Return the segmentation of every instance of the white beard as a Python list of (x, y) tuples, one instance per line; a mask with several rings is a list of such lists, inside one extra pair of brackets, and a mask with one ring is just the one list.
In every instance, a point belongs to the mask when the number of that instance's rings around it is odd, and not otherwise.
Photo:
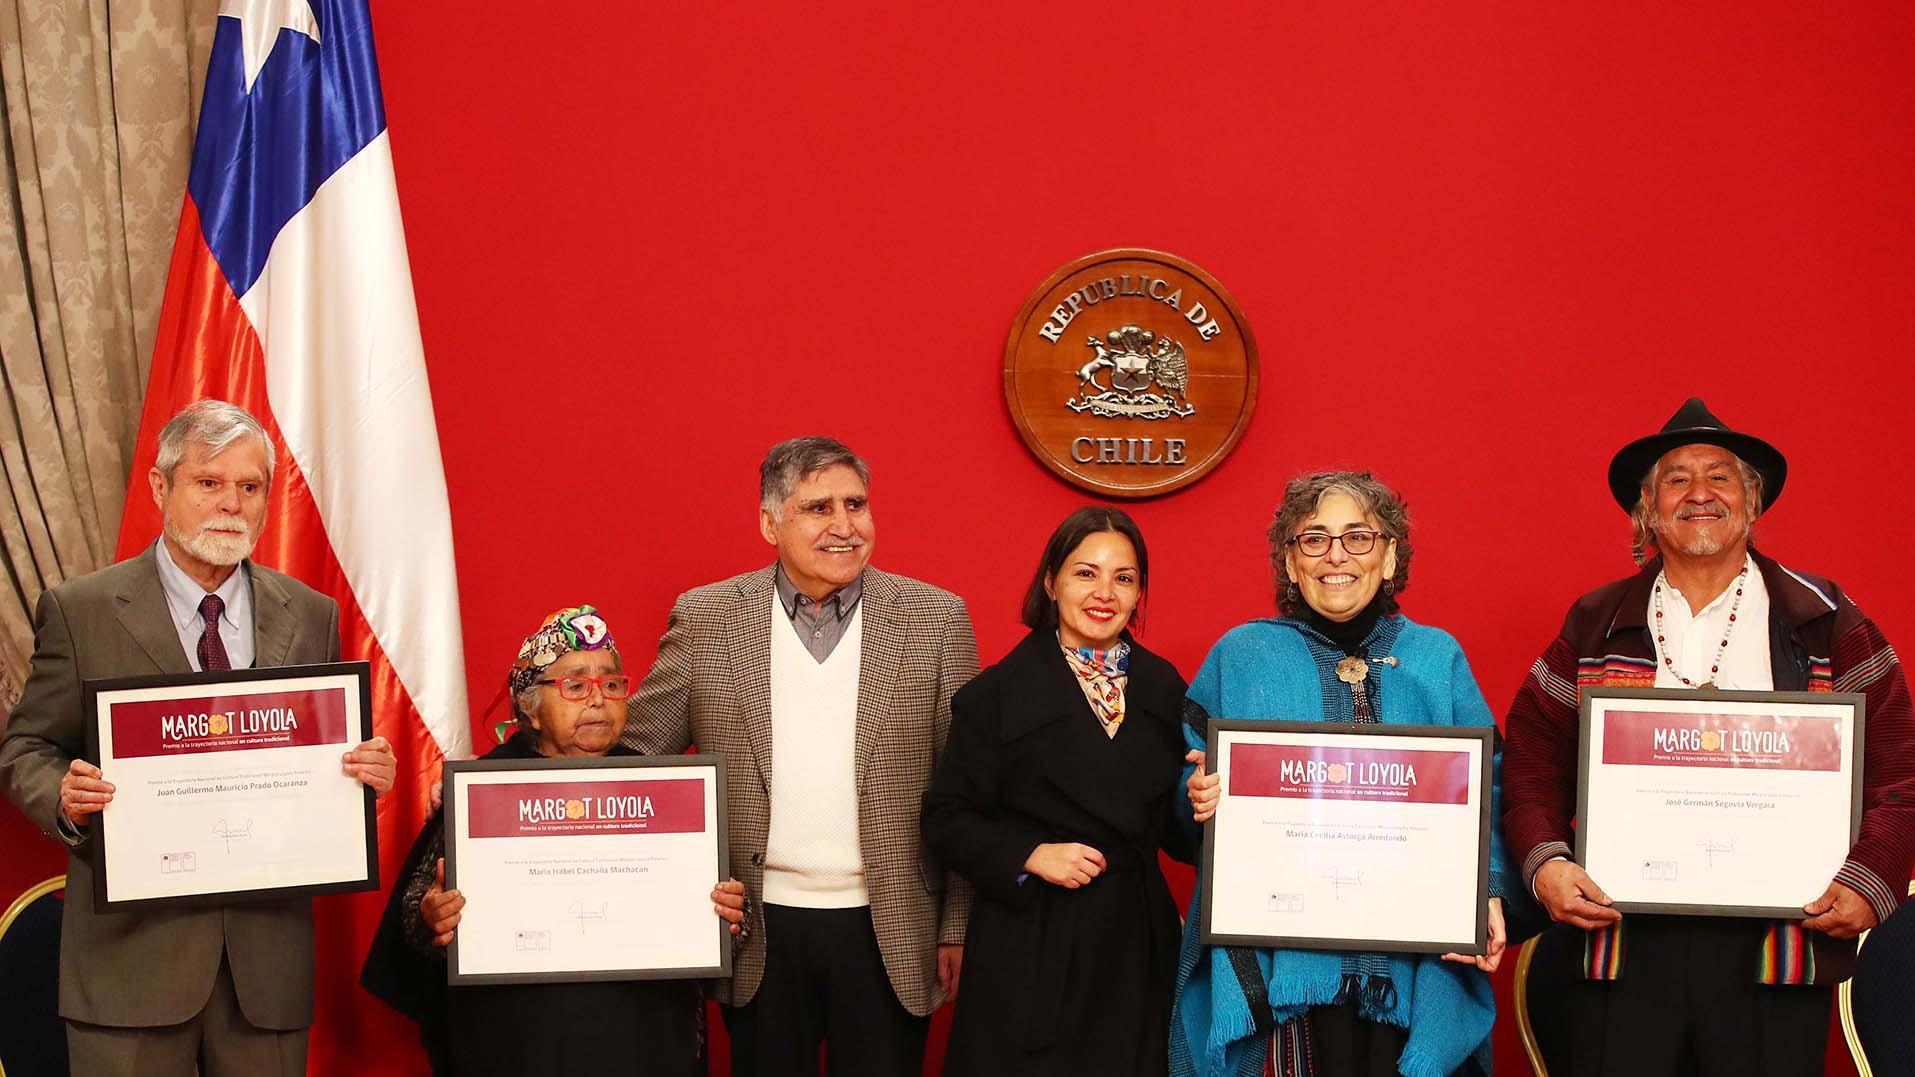
[(1667, 520), (1657, 530), (1658, 541), (1689, 557), (1700, 558), (1714, 557), (1734, 542), (1747, 537), (1749, 529), (1746, 519), (1738, 515), (1733, 515), (1712, 526), (1697, 529), (1687, 543), (1677, 541), (1671, 533), (1678, 521)]
[(190, 536), (182, 533), (168, 520), (163, 526), (164, 534), (193, 557), (208, 564), (224, 567), (237, 565), (249, 556), (258, 538), (240, 517), (231, 517), (216, 522), (223, 524), (236, 524), (242, 529), (238, 535), (204, 529)]
[(1682, 553), (1688, 556), (1700, 558), (1714, 556), (1727, 546), (1727, 540), (1714, 535), (1702, 535), (1687, 544), (1672, 544)]

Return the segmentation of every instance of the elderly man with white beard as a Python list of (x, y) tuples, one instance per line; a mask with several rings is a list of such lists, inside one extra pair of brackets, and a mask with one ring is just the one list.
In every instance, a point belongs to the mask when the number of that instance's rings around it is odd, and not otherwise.
[[(1559, 931), (1580, 932), (1580, 966), (1567, 993), (1571, 1077), (1651, 1077), (1663, 1074), (1809, 1075), (1822, 1073), (1834, 985), (1854, 970), (1856, 936), (1892, 914), (1903, 899), (1915, 854), (1915, 718), (1898, 656), (1879, 630), (1834, 582), (1784, 566), (1751, 547), (1752, 524), (1779, 496), (1788, 471), (1782, 454), (1760, 438), (1730, 429), (1698, 399), (1689, 399), (1660, 432), (1634, 441), (1615, 455), (1608, 474), (1612, 494), (1633, 520), (1638, 573), (1582, 596), (1519, 690), (1507, 718), (1503, 822), (1509, 847)], [(1804, 906), (1805, 918), (1790, 921), (1620, 914), (1591, 874), (1572, 859), (1581, 691), (1595, 687), (1856, 692), (1866, 696), (1861, 834), (1824, 891)]]
[[(114, 799), (112, 779), (82, 757), (89, 720), (82, 707), (83, 680), (329, 662), (340, 658), (337, 604), (331, 599), (249, 559), (264, 520), (275, 463), (270, 437), (252, 414), (228, 402), (202, 399), (165, 424), (147, 484), (163, 518), (161, 539), (133, 558), (44, 591), (37, 605), (35, 652), (25, 689), (0, 739), (0, 788), (26, 815), (71, 849), (62, 934), (59, 1009), (67, 1024), (71, 1072), (93, 1075), (303, 1074), (313, 1006), (314, 952), (310, 898), (110, 913), (94, 911), (90, 820)], [(384, 738), (376, 737), (343, 754), (342, 771), (382, 794), (392, 786), (396, 759)]]

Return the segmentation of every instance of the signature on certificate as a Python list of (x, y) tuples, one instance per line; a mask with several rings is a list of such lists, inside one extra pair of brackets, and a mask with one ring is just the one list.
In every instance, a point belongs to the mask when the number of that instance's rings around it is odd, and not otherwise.
[(568, 914), (577, 920), (581, 934), (587, 933), (587, 926), (590, 921), (606, 919), (609, 902), (601, 901), (594, 907), (581, 899), (572, 903), (567, 910)]
[(1697, 841), (1697, 847), (1703, 851), (1708, 859), (1709, 865), (1713, 868), (1717, 854), (1730, 855), (1735, 854), (1737, 843), (1737, 836), (1733, 835), (1723, 838), (1715, 838), (1705, 832)]
[(1363, 886), (1364, 872), (1359, 869), (1333, 868), (1321, 877), (1331, 883), (1334, 897), (1340, 900), (1344, 888), (1359, 888)]
[(233, 841), (246, 839), (252, 836), (253, 821), (249, 818), (239, 823), (230, 823), (222, 817), (214, 823), (212, 829), (212, 835), (225, 843), (226, 849), (230, 854)]

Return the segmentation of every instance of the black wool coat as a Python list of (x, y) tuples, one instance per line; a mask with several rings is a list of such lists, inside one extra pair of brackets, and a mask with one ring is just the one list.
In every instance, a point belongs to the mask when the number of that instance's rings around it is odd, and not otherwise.
[[(924, 800), (923, 832), (931, 851), (977, 887), (944, 1072), (947, 1077), (1092, 1074), (1161, 1076), (1165, 1071), (1179, 915), (1157, 861), (1159, 849), (1188, 862), (1193, 853), (1171, 822), (1184, 751), (1179, 723), (1186, 683), (1171, 664), (1132, 642), (1124, 721), (1112, 739), (1097, 721), (1051, 629), (1035, 630), (1003, 660), (981, 673), (954, 696), (950, 740)], [(1105, 854), (1107, 869), (1087, 886), (1072, 891), (1024, 874), (1024, 862), (1038, 844), (1072, 842), (1086, 844)]]

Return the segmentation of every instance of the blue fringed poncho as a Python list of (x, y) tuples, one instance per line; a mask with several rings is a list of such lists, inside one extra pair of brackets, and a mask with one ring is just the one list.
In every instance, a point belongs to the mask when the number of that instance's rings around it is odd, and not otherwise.
[[(1388, 970), (1390, 991), (1358, 991), (1360, 1015), (1409, 1030), (1398, 1068), (1403, 1077), (1447, 1077), (1474, 1054), (1488, 1073), (1494, 1004), (1489, 977), (1471, 966), (1442, 961), (1436, 955), (1378, 955)], [(1279, 619), (1250, 622), (1228, 632), (1212, 649), (1189, 687), (1189, 698), (1212, 716), (1318, 721), (1349, 702), (1335, 697), (1326, 712), (1325, 684), (1342, 687), (1323, 673), (1300, 624)], [(1257, 1023), (1227, 948), (1202, 946), (1201, 894), (1193, 897), (1179, 952), (1176, 1001), (1171, 1030), (1171, 1077), (1255, 1077), (1263, 1072), (1269, 1037), (1254, 1034)], [(1382, 724), (1493, 726), (1493, 718), (1453, 636), (1394, 614), (1381, 620), (1370, 638), (1381, 645), (1370, 657), (1394, 656), (1399, 664), (1374, 671)], [(1346, 955), (1325, 951), (1247, 950), (1268, 992), (1269, 1019), (1280, 1023), (1337, 1000), (1343, 992)], [(1500, 896), (1509, 871), (1499, 827), (1491, 826), (1490, 895)], [(1500, 757), (1492, 790), (1492, 818), (1500, 818)], [(1205, 733), (1186, 727), (1188, 746), (1204, 749)], [(1183, 825), (1194, 828), (1187, 799), (1178, 798)]]

